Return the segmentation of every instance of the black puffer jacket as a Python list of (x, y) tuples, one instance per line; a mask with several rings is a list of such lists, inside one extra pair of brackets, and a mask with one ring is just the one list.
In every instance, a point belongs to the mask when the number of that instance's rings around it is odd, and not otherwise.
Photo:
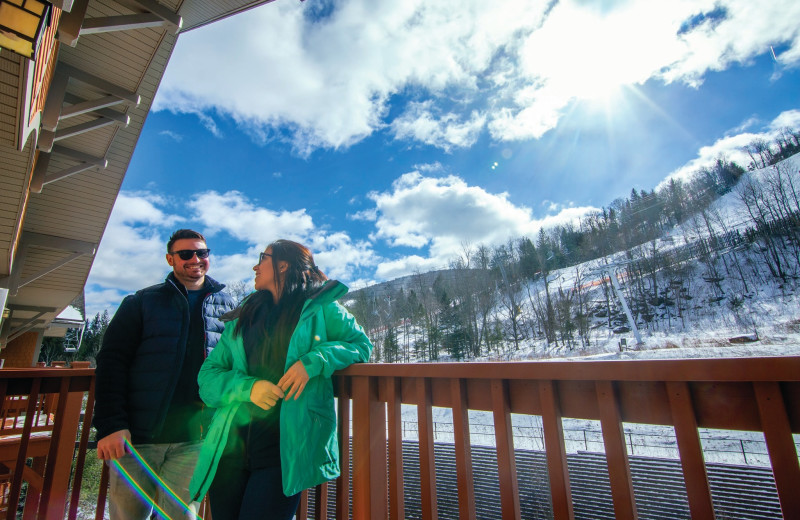
[[(148, 287), (128, 296), (123, 300), (105, 332), (102, 347), (97, 357), (96, 384), (96, 404), (93, 422), (99, 439), (119, 430), (129, 429), (135, 442), (145, 442), (160, 434), (181, 372), (189, 332), (190, 312), (185, 290), (171, 272), (164, 283)], [(207, 276), (205, 288), (209, 291), (203, 298), (203, 311), (206, 353), (211, 353), (224, 328), (218, 317), (236, 307), (233, 299), (222, 290), (226, 287)]]

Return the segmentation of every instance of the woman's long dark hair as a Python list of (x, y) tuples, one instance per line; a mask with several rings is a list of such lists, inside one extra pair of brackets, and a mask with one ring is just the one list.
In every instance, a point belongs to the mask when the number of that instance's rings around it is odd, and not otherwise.
[[(308, 248), (296, 242), (282, 239), (274, 242), (267, 247), (271, 250), (271, 266), (278, 294), (274, 297), (270, 291), (262, 290), (256, 291), (243, 302), (239, 319), (234, 330), (234, 336), (242, 335), (246, 352), (250, 353), (259, 350), (262, 354), (261, 365), (281, 367), (281, 376), (289, 340), (299, 319), (302, 307), (308, 295), (316, 291), (328, 279), (314, 263), (313, 256)], [(285, 272), (280, 272), (278, 266), (281, 261), (288, 263)]]

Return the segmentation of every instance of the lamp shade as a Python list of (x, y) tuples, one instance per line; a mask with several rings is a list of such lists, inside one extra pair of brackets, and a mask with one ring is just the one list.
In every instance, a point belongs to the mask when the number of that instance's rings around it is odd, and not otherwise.
[(29, 59), (35, 59), (36, 51), (43, 33), (43, 29), (49, 24), (52, 7), (50, 3), (38, 0), (0, 0), (0, 48), (6, 48)]

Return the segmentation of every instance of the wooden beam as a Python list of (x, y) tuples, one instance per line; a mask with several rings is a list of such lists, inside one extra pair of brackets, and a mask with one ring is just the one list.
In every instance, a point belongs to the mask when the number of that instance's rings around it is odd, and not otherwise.
[(350, 518), (350, 478), (351, 444), (350, 422), (351, 416), (351, 396), (349, 384), (352, 378), (342, 377), (337, 377), (337, 384), (338, 393), (337, 398), (338, 429), (339, 435), (340, 465), (340, 475), (336, 481), (336, 518)]
[(56, 37), (60, 42), (74, 48), (77, 43), (88, 6), (88, 0), (74, 0), (69, 12), (62, 12)]
[(499, 481), (502, 515), (503, 520), (519, 520), (521, 516), (518, 481), (516, 467), (508, 392), (504, 381), (499, 379), (491, 380), (491, 392), (494, 420), (497, 457), (497, 465)]
[(176, 13), (154, 0), (131, 0), (131, 1), (166, 21), (168, 21), (173, 27), (173, 33), (176, 34), (181, 30), (183, 23), (182, 18)]
[(565, 442), (563, 434), (563, 425), (557, 390), (554, 381), (539, 381), (539, 398), (541, 402), (542, 413), (543, 431), (550, 484), (551, 500), (555, 520), (574, 520), (574, 515)]
[(715, 515), (696, 419), (688, 384), (684, 382), (667, 382), (666, 387), (669, 398), (687, 494), (692, 519), (706, 519), (713, 520)]
[(169, 26), (173, 26), (171, 23), (152, 13), (140, 13), (140, 14), (100, 17), (85, 19), (80, 30), (80, 36), (103, 33)]
[[(65, 139), (102, 128), (117, 123), (112, 119), (101, 117), (95, 120), (83, 123), (66, 128), (62, 128), (57, 130), (54, 137), (54, 141), (57, 141)], [(125, 125), (127, 127), (127, 121)]]
[(73, 94), (67, 93), (64, 98), (64, 101), (72, 104), (69, 106), (64, 106), (61, 111), (60, 120), (61, 120), (96, 111), (127, 102), (115, 96), (109, 95), (97, 99), (89, 100), (85, 100)]
[(391, 519), (405, 519), (404, 500), (403, 459), (402, 411), (400, 378), (388, 378), (387, 383), (388, 435), (389, 465), (389, 515)]
[(418, 426), (420, 474), (421, 508), (423, 520), (434, 520), (438, 519), (435, 458), (433, 436), (433, 427), (430, 380), (426, 378), (418, 378), (416, 382)]
[(135, 104), (139, 102), (140, 97), (134, 92), (129, 91), (109, 81), (89, 73), (76, 67), (60, 62), (57, 67), (56, 71), (61, 72), (76, 80), (86, 84), (104, 93), (112, 95)]
[(457, 472), (459, 515), (459, 519), (475, 520), (476, 513), (470, 433), (469, 426), (469, 412), (467, 404), (467, 396), (466, 383), (462, 378), (451, 379), (450, 389), (451, 393), (454, 432), (454, 446)]
[(782, 392), (779, 384), (775, 382), (765, 382), (755, 381), (753, 385), (762, 425), (783, 515), (784, 519), (800, 518), (800, 492), (798, 492), (798, 483), (800, 483), (800, 466), (796, 449)]
[(54, 74), (53, 79), (48, 90), (46, 99), (41, 118), (41, 129), (47, 131), (54, 132), (57, 127), (65, 97), (70, 75), (63, 68), (60, 63), (56, 68)]
[(630, 469), (618, 399), (612, 381), (596, 381), (596, 391), (603, 435), (616, 520), (636, 520), (638, 517)]

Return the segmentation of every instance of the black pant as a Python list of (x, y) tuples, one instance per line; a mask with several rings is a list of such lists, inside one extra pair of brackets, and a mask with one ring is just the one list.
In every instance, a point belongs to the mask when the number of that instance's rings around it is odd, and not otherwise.
[(242, 460), (223, 456), (209, 491), (210, 508), (214, 520), (291, 520), (299, 504), (301, 493), (287, 497), (283, 494), (281, 471), (281, 467), (270, 467), (251, 470), (242, 466)]

